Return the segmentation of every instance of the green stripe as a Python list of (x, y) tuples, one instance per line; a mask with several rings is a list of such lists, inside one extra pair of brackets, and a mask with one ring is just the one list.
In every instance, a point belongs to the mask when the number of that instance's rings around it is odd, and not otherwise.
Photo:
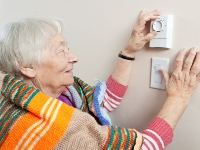
[[(1, 87), (4, 87), (5, 86), (7, 82), (9, 77), (11, 76), (9, 74), (5, 76), (3, 80), (3, 86)], [(5, 89), (4, 90), (5, 92)]]
[(78, 91), (81, 93), (79, 93), (81, 96), (82, 98), (84, 95), (84, 94), (80, 86), (78, 86)]
[(91, 103), (93, 100), (93, 96), (92, 96), (87, 99), (88, 103)]
[(17, 91), (13, 99), (12, 100), (12, 101), (17, 104), (16, 102), (17, 100), (17, 98), (21, 90), (24, 86), (25, 86), (27, 85), (23, 84), (17, 89)]
[[(14, 79), (15, 78), (11, 78), (9, 81), (9, 82), (6, 87), (4, 91), (4, 93), (6, 93), (10, 85)], [(5, 82), (5, 84), (6, 84), (6, 83)]]
[(119, 149), (122, 143), (123, 138), (122, 135), (122, 130), (121, 132), (122, 128), (118, 127), (117, 127), (119, 135), (119, 140), (117, 141), (119, 141), (116, 147), (116, 149)]
[[(91, 87), (87, 90), (85, 90), (85, 94), (88, 98), (88, 95), (93, 89)], [(91, 94), (90, 93), (90, 95), (91, 95)]]
[[(10, 99), (10, 94), (12, 94), (12, 90), (19, 84), (17, 80), (12, 87), (11, 87), (9, 91), (8, 96)], [(14, 92), (14, 91), (13, 90), (13, 92)]]
[(79, 78), (78, 79), (79, 84), (83, 86), (84, 81)]
[(84, 104), (83, 102), (80, 109), (84, 112), (86, 112), (86, 109), (84, 108)]
[(3, 134), (0, 136), (0, 141), (2, 141), (2, 140), (10, 128), (10, 126), (12, 126), (15, 120), (16, 121), (18, 117), (19, 119), (19, 116), (24, 114), (26, 113), (21, 110), (18, 111), (18, 112), (11, 115), (12, 116), (12, 120), (11, 118), (10, 122), (4, 130)]
[(28, 97), (26, 102), (25, 102), (23, 107), (21, 108), (27, 109), (28, 105), (32, 99), (32, 98), (41, 90), (37, 89), (36, 90), (32, 92), (32, 93), (29, 97), (29, 99)]
[[(12, 114), (14, 110), (16, 110), (14, 105), (12, 105), (6, 112), (1, 120), (0, 132), (4, 126), (5, 122), (6, 123), (8, 119), (12, 117)], [(8, 107), (9, 107), (9, 106), (8, 105)], [(7, 117), (6, 118), (6, 116), (7, 116)]]
[(128, 147), (130, 143), (130, 131), (129, 130), (125, 128), (126, 134), (127, 135), (126, 144), (124, 149), (128, 149)]
[(3, 106), (4, 105), (6, 101), (5, 102), (5, 97), (2, 97), (1, 101), (0, 99), (1, 103), (0, 101), (0, 106)]
[(110, 126), (111, 130), (111, 135), (107, 135), (110, 136), (110, 140), (107, 146), (107, 149), (109, 149), (113, 147), (113, 143), (115, 132), (116, 132), (113, 126)]
[(12, 104), (8, 101), (7, 101), (5, 102), (4, 103), (1, 108), (0, 113), (1, 114)]
[[(32, 87), (28, 87), (28, 89), (27, 87), (23, 93), (21, 93), (21, 94), (18, 101), (18, 104), (19, 106), (24, 97), (27, 93), (29, 91), (31, 91), (29, 90), (33, 88)], [(26, 98), (25, 97), (25, 99), (26, 99)]]
[(83, 82), (84, 83), (80, 86), (82, 86), (84, 91), (85, 91), (85, 90), (88, 86), (88, 84), (82, 85), (85, 83)]
[(132, 146), (131, 149), (133, 149), (136, 143), (137, 135), (136, 131), (135, 133), (134, 131), (134, 141)]
[(136, 143), (137, 137), (137, 133), (135, 131), (134, 133), (134, 146)]

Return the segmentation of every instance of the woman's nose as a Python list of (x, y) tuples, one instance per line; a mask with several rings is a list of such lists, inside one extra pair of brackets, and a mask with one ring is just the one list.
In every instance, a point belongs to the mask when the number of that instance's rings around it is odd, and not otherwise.
[(73, 63), (77, 63), (79, 59), (77, 56), (70, 51), (70, 53), (69, 62)]

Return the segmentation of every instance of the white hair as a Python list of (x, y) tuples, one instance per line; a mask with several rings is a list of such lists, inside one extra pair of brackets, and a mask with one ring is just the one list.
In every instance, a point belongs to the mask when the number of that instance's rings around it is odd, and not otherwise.
[(40, 57), (40, 53), (43, 48), (47, 45), (52, 38), (58, 34), (62, 33), (63, 27), (64, 26), (63, 21), (57, 18), (53, 17), (42, 17), (39, 16), (35, 17), (30, 17), (19, 20), (21, 21), (9, 23), (0, 31), (0, 71), (16, 75), (21, 76), (21, 74), (19, 70), (19, 64), (24, 67), (31, 67), (31, 64), (38, 63), (38, 64), (41, 62)]

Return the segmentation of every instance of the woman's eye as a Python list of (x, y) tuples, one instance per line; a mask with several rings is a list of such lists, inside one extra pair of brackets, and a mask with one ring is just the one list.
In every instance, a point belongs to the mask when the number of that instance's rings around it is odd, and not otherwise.
[(65, 50), (64, 49), (59, 51), (58, 51), (57, 55), (60, 56), (64, 56), (65, 54)]
[(66, 50), (63, 50), (59, 51), (59, 53), (61, 53), (65, 51)]

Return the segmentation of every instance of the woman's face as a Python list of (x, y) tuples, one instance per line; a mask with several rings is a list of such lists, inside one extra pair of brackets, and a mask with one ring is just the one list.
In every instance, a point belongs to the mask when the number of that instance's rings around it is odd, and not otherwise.
[(67, 43), (65, 39), (62, 34), (58, 34), (51, 40), (50, 45), (48, 48), (43, 49), (41, 53), (41, 64), (35, 66), (36, 74), (34, 81), (36, 86), (42, 90), (47, 91), (56, 92), (56, 90), (63, 89), (67, 86), (73, 84), (74, 81), (73, 76), (73, 71), (72, 73), (74, 63), (78, 62), (78, 57), (69, 51), (69, 48), (67, 47)]

